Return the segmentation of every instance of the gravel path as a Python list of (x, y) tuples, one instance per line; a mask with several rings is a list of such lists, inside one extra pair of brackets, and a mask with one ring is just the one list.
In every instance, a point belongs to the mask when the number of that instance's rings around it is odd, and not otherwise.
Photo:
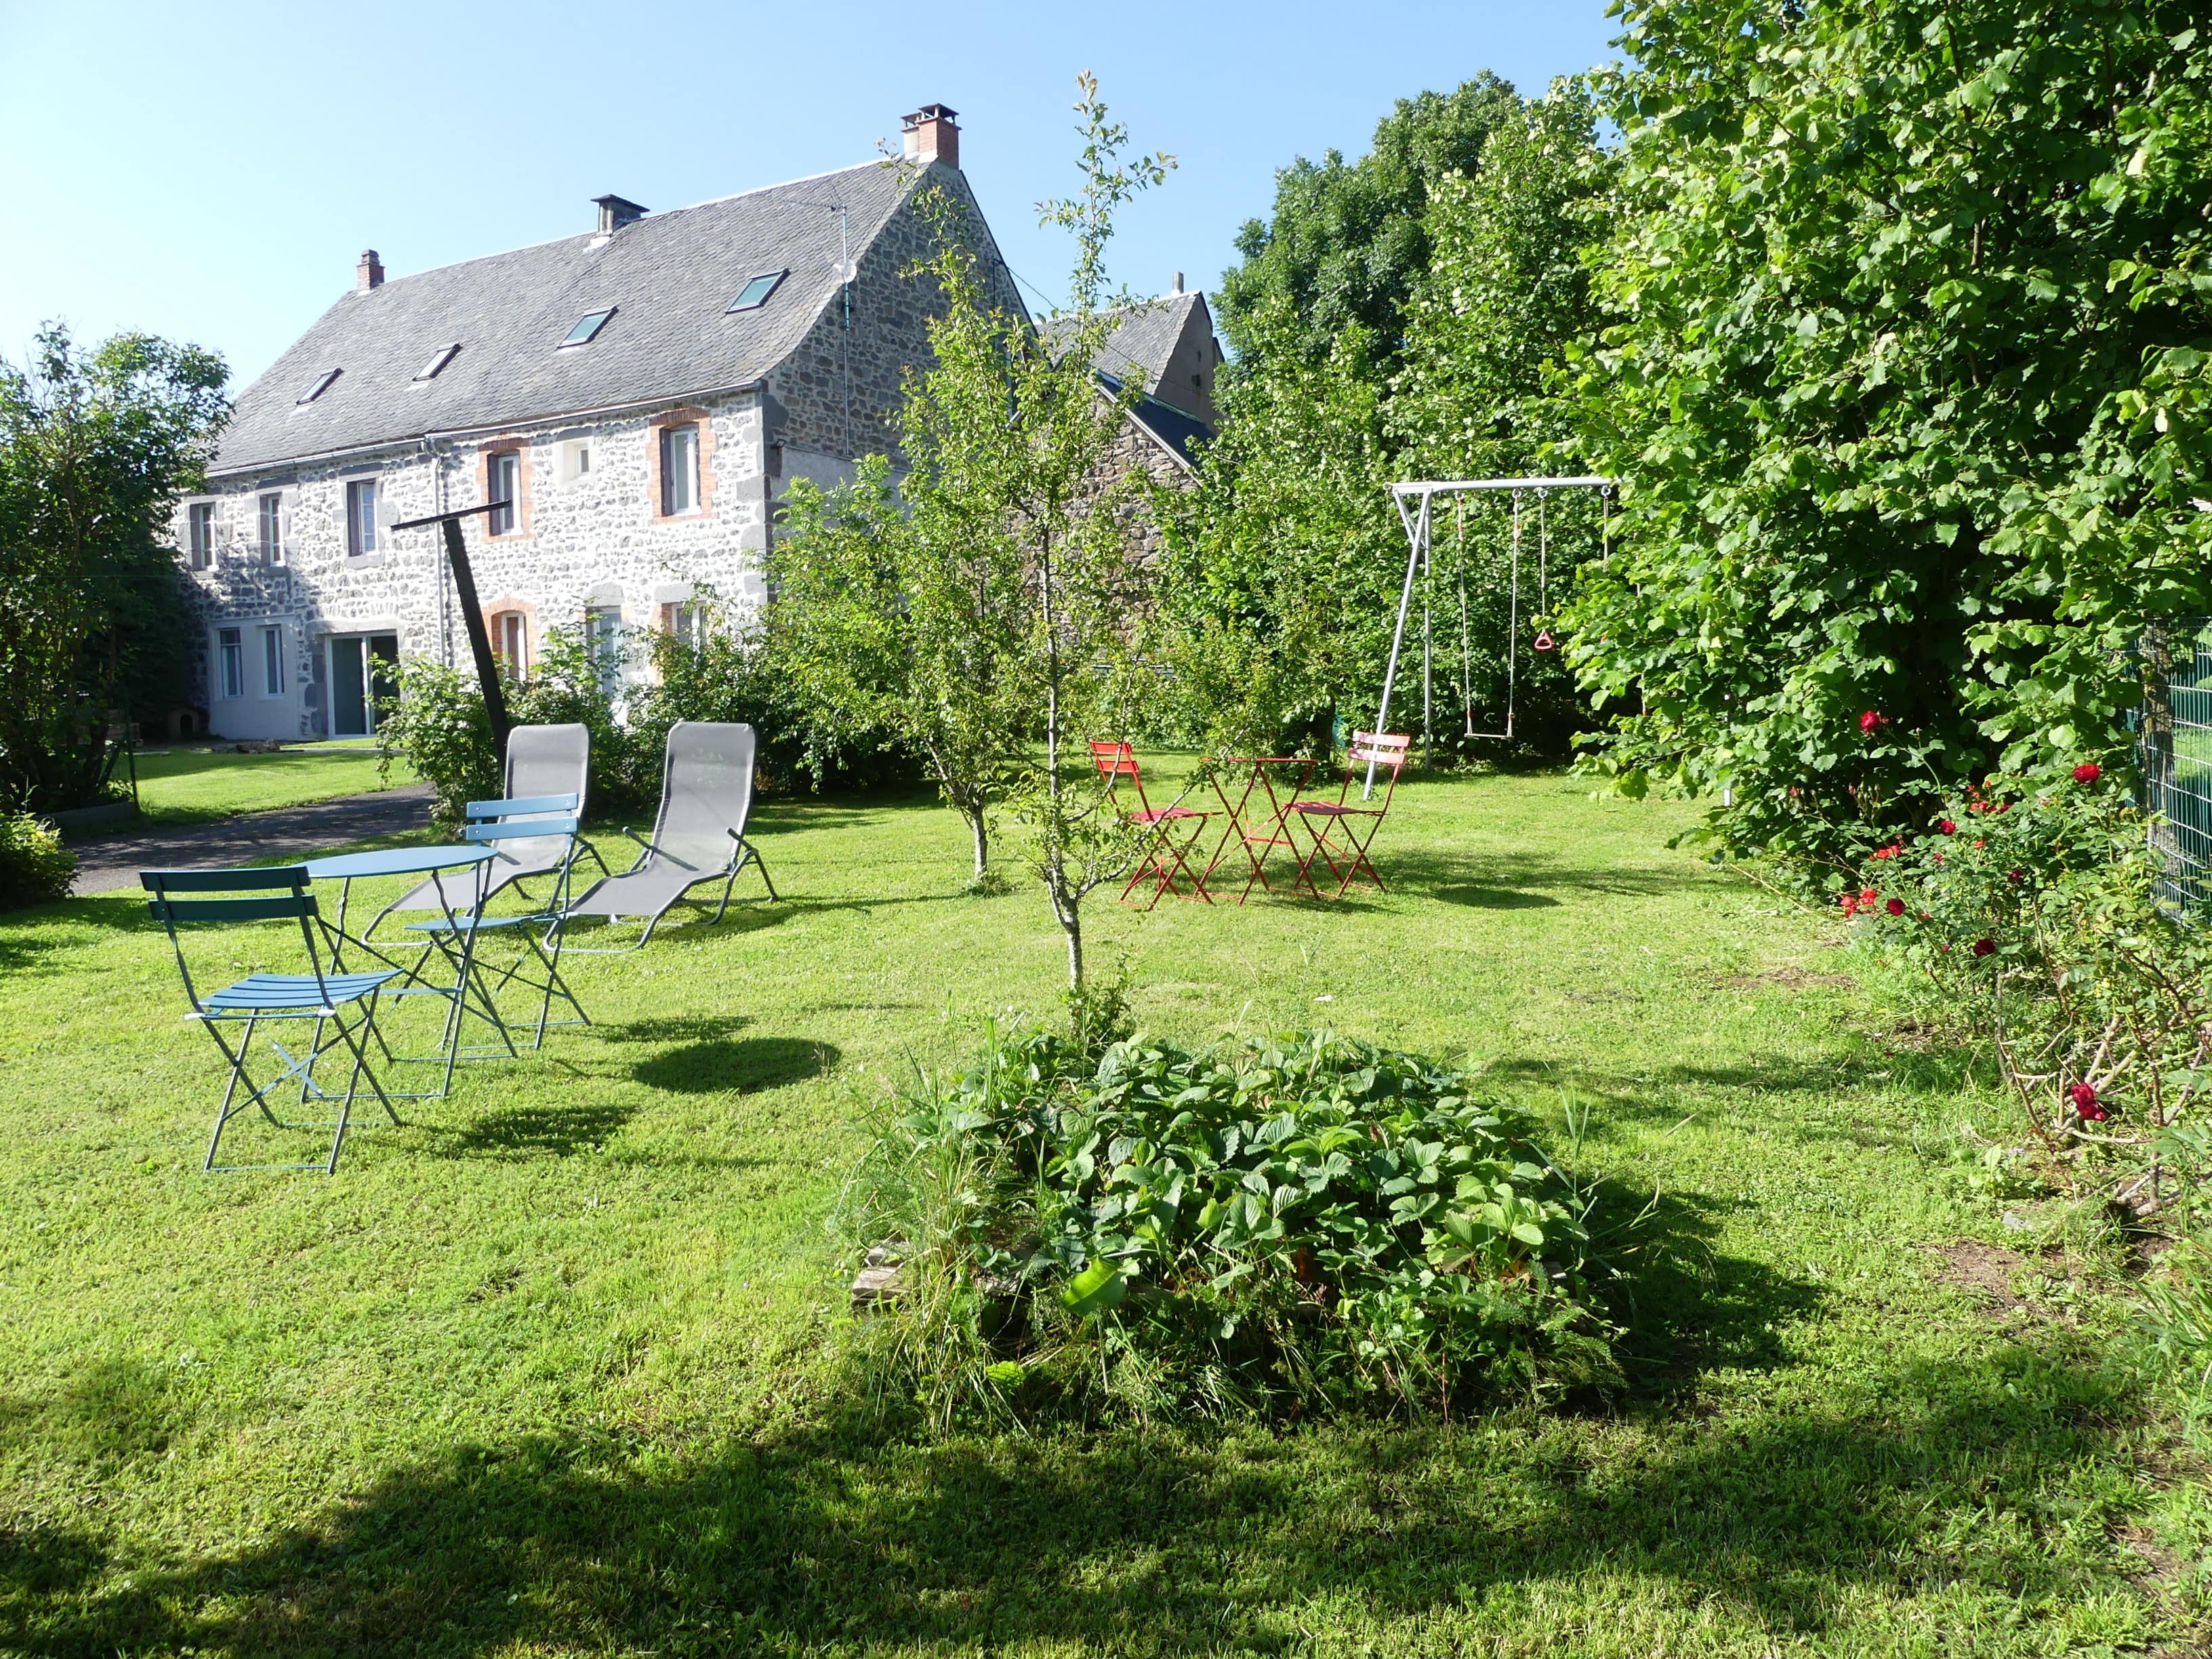
[(418, 785), (254, 813), (198, 827), (104, 837), (74, 844), (80, 866), (72, 892), (79, 896), (136, 886), (142, 869), (217, 867), (276, 855), (311, 854), (364, 840), (390, 836), (427, 826), (432, 789)]

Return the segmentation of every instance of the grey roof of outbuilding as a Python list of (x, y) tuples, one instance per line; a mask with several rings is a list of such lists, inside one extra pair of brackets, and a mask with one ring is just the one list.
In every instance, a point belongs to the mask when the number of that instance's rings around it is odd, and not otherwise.
[[(341, 299), (237, 399), (215, 470), (228, 474), (416, 438), (426, 433), (480, 430), (750, 384), (767, 374), (795, 347), (839, 289), (839, 202), (847, 205), (853, 254), (857, 258), (926, 174), (876, 161), (640, 219), (604, 240), (590, 233), (399, 277)], [(750, 276), (787, 268), (790, 273), (761, 308), (728, 316), (724, 309)], [(559, 345), (582, 314), (612, 305), (618, 311), (591, 344), (563, 349)], [(417, 384), (413, 378), (442, 347), (458, 341), (462, 350), (434, 380)], [(313, 404), (295, 402), (318, 376), (334, 368), (343, 372)]]
[[(1116, 320), (1094, 358), (1094, 367), (1118, 380), (1135, 378), (1145, 392), (1158, 392), (1170, 357), (1202, 296), (1197, 290), (1138, 301), (1115, 312)], [(1062, 319), (1047, 319), (1042, 325), (1048, 337), (1058, 341), (1071, 332), (1072, 325)]]

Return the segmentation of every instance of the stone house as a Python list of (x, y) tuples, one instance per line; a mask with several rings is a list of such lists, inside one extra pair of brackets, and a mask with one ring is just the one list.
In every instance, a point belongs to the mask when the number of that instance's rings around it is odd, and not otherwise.
[[(703, 590), (740, 609), (758, 605), (775, 499), (789, 478), (840, 479), (858, 456), (890, 448), (902, 371), (926, 358), (929, 293), (899, 273), (932, 246), (916, 197), (939, 184), (968, 208), (987, 255), (996, 250), (960, 167), (955, 112), (933, 104), (905, 118), (904, 155), (662, 214), (604, 196), (592, 231), (477, 260), (389, 279), (375, 252), (364, 253), (350, 291), (239, 398), (204, 494), (179, 502), (173, 532), (187, 578), (209, 728), (227, 738), (291, 738), (368, 734), (387, 666), (404, 653), (466, 665), (469, 648), (437, 533), (393, 524), (479, 502), (511, 500), (508, 511), (465, 521), (472, 567), (498, 655), (526, 672), (550, 627), (579, 628), (620, 673), (626, 633), (696, 628)], [(1011, 275), (994, 256), (985, 265), (999, 302), (1021, 307)]]
[[(366, 735), (402, 654), (467, 666), (470, 649), (437, 532), (393, 525), (480, 502), (511, 501), (506, 511), (464, 521), (471, 562), (497, 656), (526, 673), (552, 627), (579, 630), (616, 678), (637, 672), (639, 630), (694, 630), (707, 592), (742, 613), (766, 599), (763, 568), (779, 495), (793, 477), (842, 480), (859, 456), (892, 449), (903, 371), (927, 361), (931, 293), (900, 273), (933, 245), (916, 198), (939, 184), (971, 215), (994, 302), (1027, 315), (960, 167), (956, 112), (932, 104), (905, 118), (903, 155), (661, 214), (603, 196), (590, 232), (389, 280), (376, 253), (363, 253), (353, 287), (238, 398), (204, 494), (179, 502), (174, 530), (191, 598), (200, 699), (211, 732), (228, 738), (290, 739)], [(1165, 382), (1219, 362), (1200, 297), (1124, 323), (1101, 373), (1141, 374), (1176, 396), (1140, 408), (1127, 464), (1185, 472), (1201, 399)]]

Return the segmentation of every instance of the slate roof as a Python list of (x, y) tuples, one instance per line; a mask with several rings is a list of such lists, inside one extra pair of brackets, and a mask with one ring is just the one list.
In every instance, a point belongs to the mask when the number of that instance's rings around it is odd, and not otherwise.
[[(1194, 467), (1199, 459), (1194, 445), (1212, 441), (1217, 435), (1212, 428), (1199, 418), (1147, 394), (1137, 396), (1130, 412), (1135, 422), (1188, 465)], [(1112, 393), (1120, 394), (1124, 383), (1115, 376), (1099, 369), (1097, 378)]]
[[(1119, 309), (1116, 321), (1093, 360), (1097, 368), (1117, 380), (1133, 379), (1146, 393), (1158, 392), (1170, 357), (1202, 295), (1194, 290), (1138, 302)], [(1048, 338), (1058, 340), (1070, 331), (1070, 325), (1048, 319), (1042, 325)]]
[[(642, 218), (601, 239), (592, 232), (386, 281), (380, 288), (344, 295), (238, 398), (214, 470), (228, 474), (417, 437), (426, 432), (487, 428), (752, 383), (788, 356), (839, 289), (840, 216), (826, 204), (844, 202), (856, 260), (927, 174), (873, 162)], [(724, 310), (750, 276), (787, 268), (790, 273), (761, 308), (726, 316)], [(563, 350), (559, 344), (583, 313), (611, 306), (619, 308), (592, 343)], [(459, 341), (462, 350), (433, 381), (412, 379), (442, 347)], [(295, 402), (323, 372), (343, 371), (313, 404)]]

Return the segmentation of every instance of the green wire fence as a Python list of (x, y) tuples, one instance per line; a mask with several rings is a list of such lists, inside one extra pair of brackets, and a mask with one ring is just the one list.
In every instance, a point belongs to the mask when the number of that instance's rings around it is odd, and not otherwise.
[(2146, 699), (2136, 726), (2143, 806), (2152, 815), (2151, 843), (2162, 854), (2159, 896), (2171, 905), (2202, 915), (2212, 902), (2212, 617), (2167, 624), (2146, 635), (2143, 644)]

